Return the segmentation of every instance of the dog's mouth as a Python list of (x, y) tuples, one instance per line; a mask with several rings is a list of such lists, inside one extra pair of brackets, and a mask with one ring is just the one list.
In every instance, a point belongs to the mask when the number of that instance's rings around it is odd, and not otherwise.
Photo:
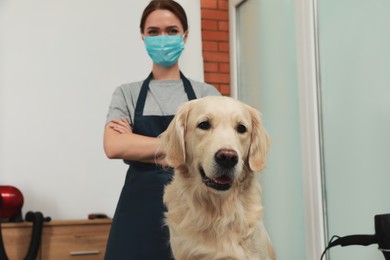
[(207, 186), (216, 190), (221, 191), (225, 191), (230, 189), (233, 183), (233, 181), (232, 177), (227, 174), (223, 174), (215, 178), (211, 178), (207, 177), (202, 167), (199, 168), (203, 183)]

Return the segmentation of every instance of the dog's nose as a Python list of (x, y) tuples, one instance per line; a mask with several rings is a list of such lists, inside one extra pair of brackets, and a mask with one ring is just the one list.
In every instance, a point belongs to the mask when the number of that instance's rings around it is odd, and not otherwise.
[(237, 164), (238, 160), (238, 155), (236, 151), (228, 149), (220, 149), (215, 155), (215, 160), (218, 164), (219, 165), (225, 168), (230, 168), (234, 167)]

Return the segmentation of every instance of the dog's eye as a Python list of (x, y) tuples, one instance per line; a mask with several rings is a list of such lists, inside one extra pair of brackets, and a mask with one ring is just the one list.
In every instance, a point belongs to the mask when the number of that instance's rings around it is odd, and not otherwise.
[(238, 133), (242, 134), (246, 132), (247, 132), (247, 130), (246, 126), (242, 125), (244, 124), (239, 124), (236, 129)]
[(203, 130), (209, 130), (211, 127), (211, 125), (209, 121), (202, 121), (204, 122), (200, 122), (197, 127)]

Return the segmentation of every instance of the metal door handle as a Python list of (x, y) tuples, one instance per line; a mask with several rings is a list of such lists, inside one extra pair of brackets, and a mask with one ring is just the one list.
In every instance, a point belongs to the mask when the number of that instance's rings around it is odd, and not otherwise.
[(75, 251), (69, 252), (70, 257), (71, 256), (75, 256), (90, 255), (96, 255), (100, 254), (100, 251), (99, 250), (95, 250), (93, 251)]

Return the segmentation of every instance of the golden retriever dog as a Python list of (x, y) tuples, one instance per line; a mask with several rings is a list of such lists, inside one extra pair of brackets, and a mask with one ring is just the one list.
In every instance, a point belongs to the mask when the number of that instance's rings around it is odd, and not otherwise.
[(254, 173), (260, 171), (264, 168), (270, 144), (269, 138), (261, 122), (259, 111), (232, 98), (219, 96), (213, 96), (187, 102), (180, 109), (165, 132), (161, 135), (161, 144), (166, 152), (166, 160), (175, 170), (172, 182), (166, 186), (163, 200), (167, 208), (165, 220), (170, 232), (170, 242), (174, 258), (178, 260), (187, 260), (202, 259), (206, 260), (227, 259), (243, 260), (247, 259), (268, 260), (275, 259), (273, 248), (263, 222), (263, 208), (261, 202), (260, 186)]

